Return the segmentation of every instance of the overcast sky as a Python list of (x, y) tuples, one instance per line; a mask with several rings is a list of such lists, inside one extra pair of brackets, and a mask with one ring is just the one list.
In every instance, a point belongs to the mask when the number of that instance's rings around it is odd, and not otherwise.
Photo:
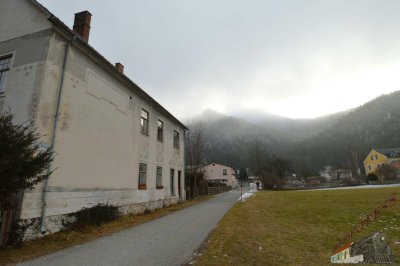
[(110, 61), (123, 63), (127, 75), (167, 109), (179, 118), (185, 118), (209, 108), (228, 114), (247, 109), (258, 109), (270, 113), (294, 118), (319, 116), (356, 107), (382, 94), (400, 90), (400, 1), (396, 0), (274, 0), (103, 0), (70, 0), (66, 1), (38, 0), (68, 25), (72, 27), (74, 13), (88, 9), (92, 14), (92, 28), (89, 42)]

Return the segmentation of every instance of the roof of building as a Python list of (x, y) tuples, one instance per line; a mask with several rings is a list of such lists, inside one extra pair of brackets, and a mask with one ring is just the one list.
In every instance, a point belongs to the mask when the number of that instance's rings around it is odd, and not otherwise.
[(353, 242), (352, 242), (350, 243), (349, 243), (341, 247), (334, 252), (332, 256), (333, 256), (347, 249), (353, 245)]
[(211, 165), (213, 166), (217, 165), (222, 166), (233, 169), (234, 171), (234, 168), (230, 166), (225, 165), (217, 163), (210, 163), (208, 164), (203, 166), (203, 168)]
[(389, 158), (400, 158), (400, 148), (376, 148), (374, 150), (384, 155)]
[(117, 70), (114, 65), (110, 62), (102, 55), (90, 45), (85, 41), (82, 38), (79, 34), (77, 34), (57, 17), (41, 4), (35, 0), (28, 0), (41, 11), (47, 15), (49, 21), (62, 29), (68, 34), (73, 36), (74, 40), (78, 40), (79, 44), (85, 47), (95, 56), (102, 61), (107, 65), (112, 68), (112, 74), (119, 76), (121, 78), (137, 91), (137, 92), (152, 103), (155, 107), (159, 109), (163, 112), (174, 121), (186, 130), (188, 130), (188, 128), (160, 104), (153, 98), (129, 78), (125, 75)]

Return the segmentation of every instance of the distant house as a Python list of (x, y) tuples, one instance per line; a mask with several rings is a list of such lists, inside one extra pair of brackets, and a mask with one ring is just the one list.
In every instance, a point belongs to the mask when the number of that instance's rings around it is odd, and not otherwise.
[(202, 170), (203, 171), (205, 175), (205, 179), (210, 182), (219, 182), (224, 183), (228, 186), (236, 187), (238, 184), (237, 177), (236, 179), (235, 171), (232, 167), (220, 164), (215, 163), (211, 163), (203, 167)]
[(319, 176), (322, 177), (326, 178), (326, 179), (329, 183), (333, 177), (333, 167), (331, 166), (327, 166), (323, 171), (322, 169), (319, 173)]
[(384, 148), (386, 149), (378, 148), (374, 148), (376, 149), (372, 149), (364, 161), (364, 165), (365, 171), (367, 175), (369, 174), (376, 173), (378, 167), (384, 164), (389, 164), (391, 165), (400, 171), (400, 148)]
[(334, 170), (332, 167), (328, 166), (325, 170), (319, 172), (320, 176), (326, 178), (328, 182), (333, 181), (339, 181), (347, 179), (352, 179), (352, 172), (351, 170), (343, 169), (338, 169)]
[(350, 254), (350, 249), (353, 243), (350, 243), (344, 246), (340, 249), (334, 254), (331, 257), (331, 262), (334, 263), (338, 261), (343, 261), (348, 259), (351, 257)]

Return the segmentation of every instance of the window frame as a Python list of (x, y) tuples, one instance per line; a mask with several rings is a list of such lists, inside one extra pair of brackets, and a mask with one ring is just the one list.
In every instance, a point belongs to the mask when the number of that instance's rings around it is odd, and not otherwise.
[(162, 181), (162, 168), (161, 166), (157, 166), (156, 169), (156, 189), (161, 189), (163, 188)]
[(227, 175), (227, 169), (223, 169), (223, 175)]
[[(164, 123), (161, 119), (157, 119), (157, 140), (160, 142), (164, 142)], [(160, 124), (161, 122), (161, 126), (160, 128)]]
[[(146, 109), (142, 108), (141, 107), (140, 118), (140, 129), (141, 133), (147, 136), (149, 136), (149, 126), (150, 114)], [(143, 114), (144, 112), (147, 116), (148, 117), (144, 117)]]
[[(143, 190), (147, 189), (147, 164), (145, 163), (139, 163), (138, 176), (138, 189)], [(141, 168), (141, 166), (144, 166), (144, 168)], [(143, 180), (144, 178), (144, 182)]]
[(174, 130), (173, 137), (173, 147), (178, 150), (180, 149), (180, 139), (179, 135), (180, 135), (178, 131)]
[[(3, 65), (7, 66), (3, 68), (1, 67), (2, 65), (0, 64), (0, 97), (4, 95), (5, 95), (6, 91), (5, 89), (7, 80), (12, 66), (12, 59), (14, 55), (13, 53), (9, 53), (9, 54), (0, 55), (0, 61), (5, 60), (3, 61), (8, 61)], [(3, 77), (4, 74), (4, 79)]]

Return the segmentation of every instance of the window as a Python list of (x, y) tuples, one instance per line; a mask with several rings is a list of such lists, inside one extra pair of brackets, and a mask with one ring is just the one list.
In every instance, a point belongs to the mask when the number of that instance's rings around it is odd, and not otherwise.
[(370, 158), (371, 158), (371, 161), (375, 160), (374, 159), (372, 155)]
[(139, 189), (146, 189), (146, 181), (147, 169), (147, 165), (143, 163), (140, 163), (139, 166)]
[(170, 169), (170, 188), (171, 196), (175, 196), (175, 192), (174, 179), (174, 171), (175, 171), (174, 169)]
[(227, 169), (223, 169), (223, 175), (227, 175)]
[(181, 182), (181, 176), (182, 172), (180, 171), (178, 171), (178, 194), (179, 198), (182, 198), (182, 193), (181, 188), (182, 182), (181, 184), (182, 180)]
[(158, 124), (157, 139), (158, 141), (163, 142), (163, 136), (164, 122), (160, 120), (158, 120)]
[(368, 169), (371, 170), (371, 166), (369, 165), (368, 164)]
[(157, 189), (161, 189), (163, 188), (162, 183), (162, 167), (157, 167), (156, 172), (156, 187)]
[(141, 132), (146, 135), (149, 135), (149, 114), (146, 110), (142, 109), (141, 112)]
[(174, 131), (173, 144), (173, 145), (175, 149), (179, 149), (179, 133), (176, 131)]
[(378, 155), (375, 155), (375, 160), (378, 160)]
[(5, 85), (6, 81), (9, 71), (10, 68), (12, 55), (7, 56), (2, 58), (0, 58), (0, 95), (4, 93), (5, 91)]

